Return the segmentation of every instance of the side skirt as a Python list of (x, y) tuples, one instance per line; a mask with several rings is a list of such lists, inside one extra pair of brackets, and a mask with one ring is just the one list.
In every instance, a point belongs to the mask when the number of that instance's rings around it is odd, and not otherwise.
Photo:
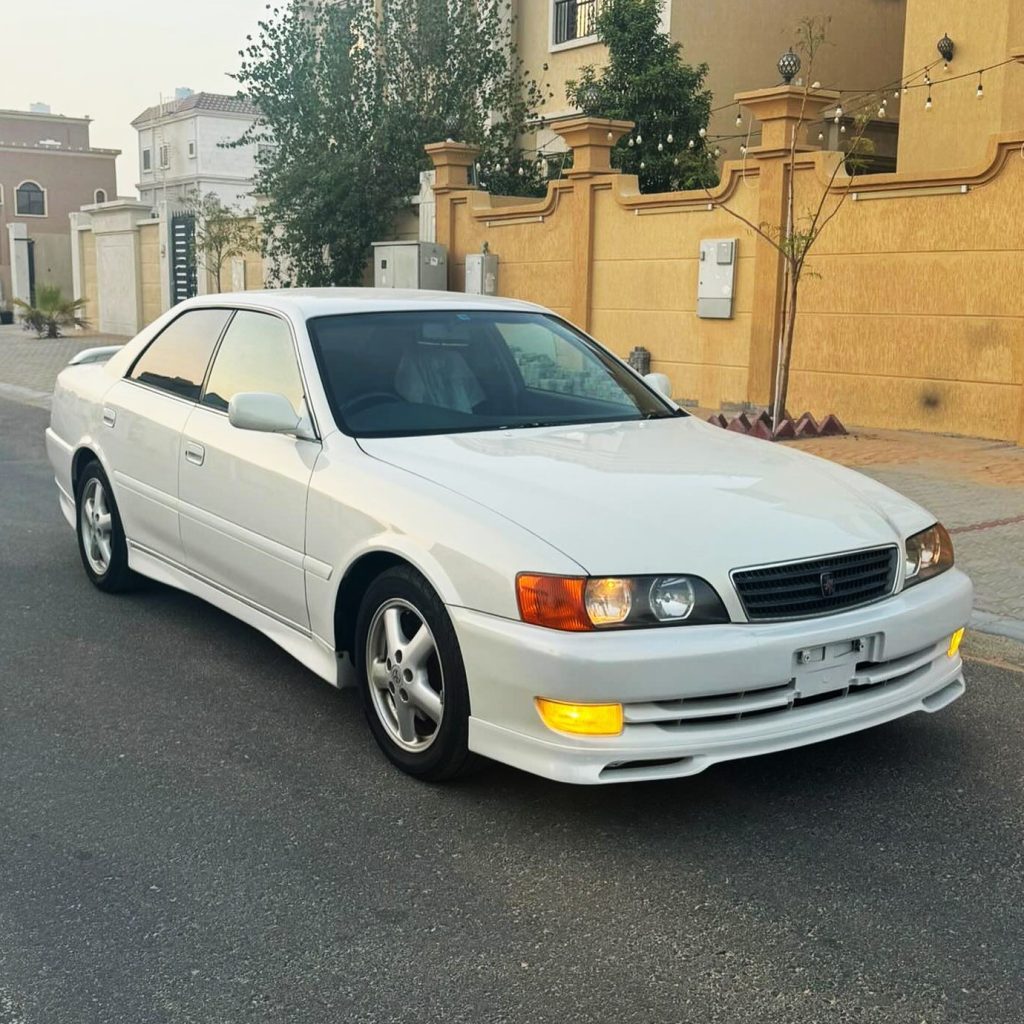
[(128, 539), (129, 567), (139, 574), (182, 590), (202, 599), (258, 630), (281, 647), (311, 671), (332, 685), (338, 687), (344, 684), (344, 672), (338, 656), (323, 640), (307, 631), (278, 617), (149, 549)]

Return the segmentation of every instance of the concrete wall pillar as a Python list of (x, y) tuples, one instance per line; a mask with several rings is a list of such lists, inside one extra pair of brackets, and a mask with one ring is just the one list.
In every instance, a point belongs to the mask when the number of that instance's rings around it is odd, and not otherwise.
[(102, 206), (91, 213), (96, 252), (96, 265), (99, 314), (99, 330), (106, 333), (135, 335), (143, 324), (139, 223), (151, 220), (151, 207), (135, 200), (120, 200)]
[[(737, 94), (736, 101), (762, 123), (761, 145), (748, 150), (748, 157), (757, 159), (759, 168), (759, 202), (757, 223), (780, 239), (787, 220), (787, 198), (791, 153), (809, 151), (806, 138), (809, 127), (819, 122), (825, 110), (839, 103), (840, 93), (817, 89), (806, 94), (801, 87), (783, 85), (778, 87)], [(782, 318), (784, 262), (778, 250), (766, 239), (759, 237), (755, 241), (756, 253), (747, 401), (759, 405), (768, 405), (773, 399), (775, 370)]]
[(27, 224), (21, 223), (9, 223), (7, 227), (9, 239), (9, 248), (11, 271), (11, 300), (30, 301), (29, 244)]

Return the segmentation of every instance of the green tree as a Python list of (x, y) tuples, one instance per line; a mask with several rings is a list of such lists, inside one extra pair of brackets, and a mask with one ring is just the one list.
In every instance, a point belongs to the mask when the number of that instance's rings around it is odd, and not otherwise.
[(567, 98), (585, 114), (634, 121), (637, 130), (617, 144), (612, 154), (613, 166), (625, 173), (637, 175), (643, 192), (656, 192), (705, 187), (718, 181), (716, 164), (704, 141), (711, 110), (712, 94), (705, 87), (708, 64), (690, 66), (682, 61), (682, 47), (660, 29), (661, 0), (606, 0), (596, 22), (597, 37), (608, 46), (608, 64), (599, 72), (593, 65), (582, 68), (579, 79), (567, 83)]
[(423, 145), (449, 137), (480, 145), (479, 176), (491, 191), (538, 195), (543, 189), (539, 162), (523, 153), (517, 142), (542, 102), (541, 87), (523, 69), (513, 47), (513, 24), (510, 0), (356, 0), (344, 5), (317, 0), (274, 8), (242, 52), (243, 61), (237, 79), (262, 116), (241, 143), (259, 143), (257, 191), (265, 197), (261, 211), (272, 272), (280, 284), (359, 284), (372, 241), (388, 237), (397, 214), (418, 190), (418, 172), (430, 168)]
[(65, 299), (59, 286), (49, 285), (40, 285), (37, 291), (36, 301), (34, 306), (19, 299), (14, 299), (14, 304), (19, 310), (26, 329), (34, 329), (39, 337), (57, 338), (61, 336), (61, 327), (88, 327), (88, 322), (79, 314), (86, 302), (85, 298), (73, 299)]
[(185, 199), (184, 208), (195, 217), (195, 225), (192, 243), (195, 252), (204, 268), (208, 271), (215, 291), (221, 292), (220, 281), (222, 269), (229, 259), (260, 250), (260, 236), (252, 217), (242, 215), (224, 204), (216, 193), (211, 192), (203, 194), (193, 189)]

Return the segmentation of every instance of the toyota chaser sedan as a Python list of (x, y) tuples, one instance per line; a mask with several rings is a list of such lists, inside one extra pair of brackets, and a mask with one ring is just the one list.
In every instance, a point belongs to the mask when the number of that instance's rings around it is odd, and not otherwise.
[(393, 764), (419, 779), (446, 780), (465, 773), (482, 755), (558, 781), (593, 783), (685, 777), (718, 762), (812, 743), (950, 704), (965, 691), (959, 645), (972, 603), (972, 584), (954, 565), (949, 534), (925, 509), (865, 477), (809, 455), (714, 428), (675, 406), (657, 374), (646, 379), (555, 314), (532, 304), (443, 293), (329, 289), (207, 296), (179, 304), (122, 348), (83, 352), (58, 378), (46, 438), (64, 516), (76, 530), (84, 573), (103, 592), (125, 591), (137, 574), (186, 590), (257, 628), (332, 685), (359, 687), (372, 734)]

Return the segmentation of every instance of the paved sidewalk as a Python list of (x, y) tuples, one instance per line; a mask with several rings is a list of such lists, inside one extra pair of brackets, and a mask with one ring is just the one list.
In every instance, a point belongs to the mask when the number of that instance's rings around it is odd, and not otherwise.
[(904, 432), (857, 429), (847, 437), (790, 442), (793, 446), (859, 470), (926, 506), (951, 531), (958, 563), (971, 575), (976, 589), (974, 627), (1024, 641), (1024, 448), (1003, 442)]
[(56, 339), (39, 338), (17, 325), (0, 326), (0, 396), (48, 408), (57, 374), (79, 350), (100, 346), (125, 343), (128, 339), (122, 336), (84, 333), (72, 331), (68, 336)]

